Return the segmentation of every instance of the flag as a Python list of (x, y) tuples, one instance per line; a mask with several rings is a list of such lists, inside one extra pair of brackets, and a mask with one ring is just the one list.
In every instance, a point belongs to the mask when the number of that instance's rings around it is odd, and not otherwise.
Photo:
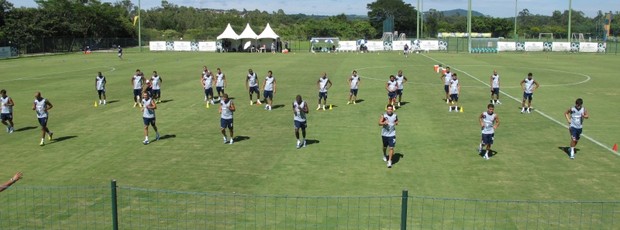
[(134, 16), (133, 21), (133, 25), (135, 26), (139, 18), (139, 16)]

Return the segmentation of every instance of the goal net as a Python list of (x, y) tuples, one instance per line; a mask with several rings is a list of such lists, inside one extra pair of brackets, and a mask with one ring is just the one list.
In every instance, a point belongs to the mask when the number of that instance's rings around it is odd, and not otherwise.
[(539, 40), (543, 40), (543, 39), (547, 41), (551, 41), (555, 39), (554, 38), (553, 33), (539, 33)]
[(470, 53), (497, 53), (498, 51), (498, 44), (499, 38), (471, 38), (471, 46)]

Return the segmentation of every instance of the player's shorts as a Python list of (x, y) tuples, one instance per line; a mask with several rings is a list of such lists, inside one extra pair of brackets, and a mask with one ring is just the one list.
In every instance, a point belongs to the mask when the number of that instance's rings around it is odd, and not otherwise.
[(523, 95), (523, 99), (526, 100), (527, 98), (527, 100), (531, 101), (533, 97), (533, 93), (525, 93), (524, 91)]
[(394, 148), (396, 143), (396, 137), (394, 136), (389, 137), (385, 136), (382, 136), (383, 147), (387, 147)]
[(233, 127), (233, 119), (231, 118), (232, 119), (227, 119), (221, 118), (221, 128), (223, 129), (227, 128), (232, 129)]
[(38, 121), (41, 126), (45, 126), (47, 125), (48, 117), (44, 117), (42, 118), (38, 118)]
[(213, 88), (207, 88), (209, 89), (204, 89), (205, 96), (210, 97), (208, 96), (213, 97)]
[(450, 94), (450, 100), (454, 102), (458, 102), (459, 97), (458, 94)]
[(393, 99), (396, 98), (396, 92), (388, 92), (388, 97), (389, 99)]
[(147, 118), (143, 117), (143, 122), (145, 126), (151, 125), (155, 125), (156, 119), (157, 118)]
[(141, 91), (143, 90), (139, 89), (133, 89), (133, 92), (134, 98), (138, 96), (141, 97)]
[(296, 129), (301, 128), (301, 129), (305, 129), (307, 126), (307, 122), (305, 121), (300, 121), (294, 120), (294, 125)]
[(499, 88), (492, 88), (491, 93), (493, 95), (499, 95)]
[(266, 99), (273, 99), (273, 91), (269, 91), (265, 90), (263, 93), (263, 97)]
[(580, 136), (582, 132), (582, 129), (573, 127), (569, 127), (569, 129), (571, 136), (572, 140), (577, 141), (580, 139)]
[(449, 85), (444, 85), (444, 90), (447, 94), (449, 91)]
[(12, 114), (13, 113), (4, 113), (0, 114), (0, 119), (3, 121), (11, 120), (13, 119)]
[(319, 100), (323, 98), (326, 99), (327, 99), (327, 92), (319, 92), (319, 95), (318, 93)]
[(224, 93), (224, 87), (222, 87), (218, 86), (217, 88), (216, 86), (216, 91), (219, 93), (217, 94)]
[(102, 95), (105, 94), (105, 89), (101, 89), (103, 90), (97, 90), (98, 94), (98, 95)]
[(259, 87), (257, 86), (252, 86), (254, 87), (249, 87), (249, 94), (251, 94), (255, 93), (259, 95), (260, 95)]
[(350, 94), (356, 96), (357, 96), (358, 90), (359, 89), (350, 89)]
[(152, 95), (160, 95), (160, 91), (161, 93), (160, 89), (153, 89), (152, 91)]
[(401, 94), (402, 96), (403, 89), (397, 89), (396, 94), (400, 96)]
[(120, 57), (122, 56), (122, 53), (118, 53), (117, 56)]
[(494, 140), (494, 134), (482, 134), (482, 141), (484, 145), (492, 145)]

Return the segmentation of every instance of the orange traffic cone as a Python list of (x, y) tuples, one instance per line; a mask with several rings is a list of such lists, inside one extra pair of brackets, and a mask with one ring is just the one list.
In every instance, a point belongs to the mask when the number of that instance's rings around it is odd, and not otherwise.
[(612, 150), (617, 152), (618, 151), (618, 147), (617, 143), (613, 145)]

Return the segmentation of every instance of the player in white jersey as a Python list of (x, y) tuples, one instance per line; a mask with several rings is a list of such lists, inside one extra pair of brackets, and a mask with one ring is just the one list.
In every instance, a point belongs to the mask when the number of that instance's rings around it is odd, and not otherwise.
[(123, 54), (123, 50), (119, 44), (118, 48), (117, 55), (119, 58), (120, 59), (122, 60), (123, 58), (122, 59)]
[(141, 110), (143, 115), (144, 133), (145, 138), (143, 142), (144, 146), (145, 145), (149, 144), (148, 131), (149, 125), (153, 127), (153, 129), (156, 133), (156, 137), (155, 140), (159, 140), (160, 136), (156, 124), (156, 120), (155, 109), (157, 109), (157, 106), (154, 100), (154, 99), (151, 98), (147, 92), (143, 92), (142, 95), (142, 101), (141, 99), (142, 108)]
[(0, 90), (0, 117), (2, 124), (6, 125), (8, 129), (6, 129), (8, 133), (13, 133), (14, 131), (13, 114), (13, 109), (14, 103), (11, 97), (8, 96), (6, 91), (7, 90), (4, 89)]
[(407, 44), (405, 44), (403, 50), (403, 54), (407, 59), (409, 52), (409, 45)]
[[(295, 135), (297, 139), (297, 143), (296, 146), (298, 149), (302, 147), (306, 147), (306, 135), (307, 121), (306, 116), (309, 112), (308, 106), (306, 102), (302, 100), (302, 95), (297, 95), (292, 107), (293, 107), (294, 119)], [(300, 139), (299, 130), (300, 128), (302, 131), (302, 139)]]
[(408, 80), (403, 74), (402, 70), (399, 70), (395, 78), (398, 84), (398, 88), (396, 92), (396, 93), (398, 97), (398, 101), (397, 106), (401, 108), (402, 93), (404, 89), (404, 82), (405, 84)]
[(103, 76), (101, 72), (98, 72), (98, 73), (96, 77), (95, 85), (98, 95), (99, 100), (99, 104), (106, 104), (106, 95), (105, 91), (106, 80), (105, 76)]
[(156, 103), (162, 102), (160, 101), (161, 95), (161, 84), (163, 83), (163, 79), (158, 75), (157, 71), (153, 71), (153, 74), (150, 80), (152, 89), (152, 95), (153, 101), (154, 99)]
[(42, 129), (41, 140), (40, 144), (41, 146), (45, 145), (45, 139), (46, 133), (48, 136), (48, 140), (52, 141), (53, 132), (51, 132), (47, 126), (48, 116), (48, 111), (53, 108), (53, 105), (46, 99), (42, 97), (40, 92), (36, 92), (34, 97), (35, 97), (34, 103), (32, 109), (36, 112), (39, 124), (40, 124)]
[[(321, 109), (325, 110), (326, 103), (328, 90), (332, 85), (332, 82), (328, 79), (327, 75), (324, 71), (321, 76), (318, 80), (317, 83), (317, 87), (319, 91), (318, 98), (318, 105), (317, 110)], [(322, 98), (323, 99), (323, 103), (321, 103)]]
[(439, 77), (444, 84), (445, 98), (446, 103), (449, 103), (450, 101), (450, 96), (449, 85), (452, 78), (452, 75), (450, 67), (446, 67), (446, 68), (442, 70), (442, 73)]
[(449, 112), (453, 111), (458, 112), (460, 107), (458, 105), (459, 96), (460, 92), (460, 84), (457, 75), (457, 73), (453, 73), (451, 74), (452, 78), (449, 83), (449, 87), (450, 99), (451, 104), (449, 107)]
[(269, 70), (262, 87), (263, 91), (263, 96), (267, 104), (266, 103), (265, 109), (267, 110), (271, 110), (272, 108), (273, 97), (276, 92), (276, 82), (275, 77), (271, 74), (273, 74), (271, 70)]
[(220, 68), (217, 68), (217, 72), (215, 76), (215, 82), (216, 90), (218, 94), (218, 100), (222, 100), (220, 98), (223, 93), (224, 95), (224, 89), (226, 88), (227, 84), (226, 78), (224, 72), (223, 74)]
[(588, 119), (589, 115), (587, 111), (583, 106), (583, 101), (581, 98), (577, 98), (574, 107), (570, 107), (565, 113), (565, 116), (569, 125), (569, 130), (571, 137), (569, 154), (571, 159), (575, 159), (575, 148), (580, 138), (582, 131), (583, 119)]
[[(392, 167), (392, 158), (394, 154), (394, 149), (396, 142), (396, 133), (395, 126), (399, 123), (397, 115), (394, 112), (394, 106), (388, 103), (386, 112), (380, 117), (379, 122), (379, 126), (382, 126), (382, 132), (381, 130), (382, 140), (383, 160), (387, 162), (387, 167), (390, 168)], [(385, 151), (389, 148), (388, 152)]]
[(361, 78), (357, 75), (357, 71), (353, 69), (352, 76), (348, 78), (348, 82), (350, 87), (350, 91), (349, 100), (347, 103), (348, 104), (356, 104), (358, 91), (359, 86), (361, 82)]
[(255, 74), (251, 68), (250, 70), (249, 68), (247, 77), (245, 83), (247, 91), (248, 89), (250, 101), (250, 105), (253, 105), (253, 94), (256, 93), (257, 98), (256, 103), (260, 105), (261, 104), (260, 99), (259, 81), (256, 72)]
[(494, 111), (494, 104), (488, 104), (487, 110), (482, 113), (479, 118), (479, 122), (481, 127), (481, 142), (478, 149), (480, 154), (482, 154), (483, 147), (485, 147), (485, 151), (483, 157), (484, 159), (489, 160), (489, 154), (491, 150), (491, 146), (494, 140), (494, 132), (499, 127), (500, 121), (498, 115)]
[(141, 94), (143, 87), (145, 83), (145, 79), (142, 72), (138, 68), (135, 73), (132, 77), (130, 81), (133, 91), (134, 103), (133, 107), (135, 107), (139, 105), (141, 106), (143, 104), (140, 104)]
[(398, 88), (398, 83), (394, 75), (390, 75), (389, 80), (386, 84), (386, 89), (388, 93), (388, 104), (390, 105), (394, 105), (396, 101), (397, 90)]
[(501, 102), (499, 100), (500, 80), (500, 78), (496, 70), (494, 70), (493, 73), (490, 78), (491, 92), (491, 104), (501, 104)]
[[(224, 140), (224, 144), (233, 144), (234, 139), (233, 126), (233, 114), (236, 109), (233, 100), (229, 99), (228, 94), (224, 93), (220, 102), (219, 112), (221, 115), (221, 121), (220, 119), (221, 127), (221, 131)], [(230, 139), (227, 139), (226, 132), (226, 128), (228, 128), (230, 133)]]
[(213, 94), (213, 86), (215, 83), (213, 76), (210, 71), (207, 70), (205, 66), (202, 74), (200, 78), (200, 82), (204, 91), (205, 96), (204, 100), (207, 104), (207, 108), (208, 108), (208, 104), (214, 105)]
[[(521, 86), (524, 92), (523, 95), (522, 106), (521, 113), (525, 112), (530, 113), (531, 111), (531, 103), (533, 98), (533, 94), (535, 90), (539, 87), (539, 83), (535, 80), (533, 78), (533, 74), (529, 72), (527, 78), (526, 78), (520, 82)], [(527, 108), (525, 105), (527, 99), (528, 103)]]

